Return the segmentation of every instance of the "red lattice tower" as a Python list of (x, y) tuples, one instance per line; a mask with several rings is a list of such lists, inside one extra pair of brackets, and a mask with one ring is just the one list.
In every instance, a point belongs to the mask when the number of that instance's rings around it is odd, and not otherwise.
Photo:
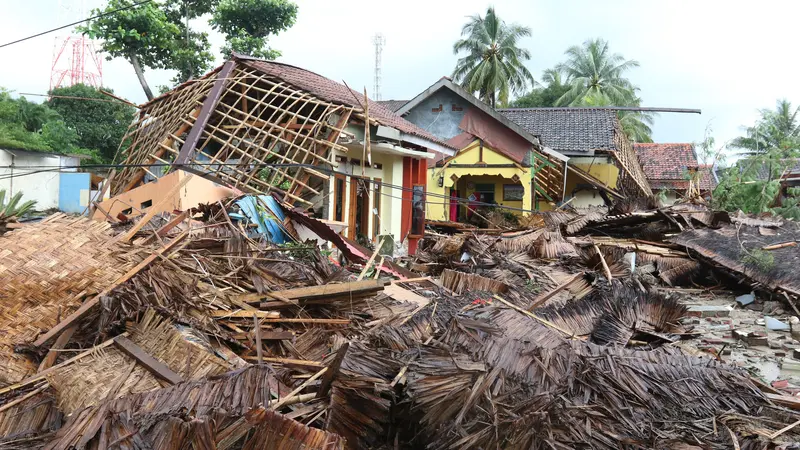
[(102, 58), (95, 48), (93, 41), (81, 35), (71, 35), (66, 37), (56, 38), (53, 55), (50, 79), (50, 89), (73, 85), (81, 83), (98, 88), (102, 87)]

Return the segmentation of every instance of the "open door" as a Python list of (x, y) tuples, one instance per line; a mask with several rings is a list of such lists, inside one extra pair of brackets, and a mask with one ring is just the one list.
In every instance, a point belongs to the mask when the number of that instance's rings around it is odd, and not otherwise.
[(358, 241), (359, 236), (369, 239), (368, 229), (369, 223), (369, 216), (371, 209), (369, 191), (369, 184), (366, 180), (355, 177), (350, 177), (350, 205), (348, 219), (347, 238)]

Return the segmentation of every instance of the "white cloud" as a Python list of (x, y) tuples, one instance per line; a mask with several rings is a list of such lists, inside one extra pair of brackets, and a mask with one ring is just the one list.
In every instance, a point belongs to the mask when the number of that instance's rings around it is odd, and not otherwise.
[[(800, 6), (792, 2), (768, 2), (694, 1), (646, 2), (630, 0), (606, 2), (584, 0), (527, 2), (499, 0), (493, 2), (501, 18), (532, 27), (534, 36), (522, 42), (534, 56), (527, 65), (536, 76), (561, 60), (565, 49), (593, 36), (609, 39), (613, 50), (642, 63), (629, 77), (640, 87), (645, 106), (701, 108), (703, 115), (661, 114), (655, 126), (655, 140), (663, 142), (700, 141), (707, 122), (712, 121), (718, 143), (739, 135), (741, 126), (753, 122), (759, 108), (772, 108), (776, 99), (785, 97), (800, 105), (800, 89), (794, 79), (799, 67), (794, 57), (794, 21)], [(298, 65), (339, 81), (344, 80), (355, 89), (372, 89), (374, 51), (371, 38), (377, 31), (385, 34), (382, 93), (384, 99), (409, 99), (444, 75), (449, 75), (456, 60), (451, 49), (468, 15), (485, 13), (486, 0), (440, 1), (409, 0), (402, 2), (352, 0), (297, 0), (300, 7), (296, 25), (270, 42), (283, 53), (282, 62)], [(55, 33), (0, 49), (4, 69), (0, 70), (0, 85), (20, 92), (47, 92)], [(0, 18), (0, 44), (61, 24), (57, 0), (3, 0), (4, 13)], [(104, 63), (104, 84), (136, 102), (145, 100), (131, 66), (121, 59)], [(148, 71), (150, 85), (167, 84), (171, 75), (163, 71)], [(222, 44), (221, 36), (211, 36), (216, 50)], [(90, 7), (101, 0), (86, 0)], [(66, 4), (82, 0), (59, 0)]]

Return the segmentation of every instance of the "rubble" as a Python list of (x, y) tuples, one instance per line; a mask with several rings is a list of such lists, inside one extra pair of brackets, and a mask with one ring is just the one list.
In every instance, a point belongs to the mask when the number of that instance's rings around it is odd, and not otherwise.
[[(112, 224), (59, 214), (15, 229), (0, 237), (0, 322), (0, 449), (145, 448), (686, 448), (772, 448), (800, 443), (800, 401), (793, 396), (800, 388), (797, 320), (778, 311), (795, 300), (787, 272), (768, 282), (751, 265), (742, 270), (722, 257), (704, 256), (705, 243), (686, 236), (713, 236), (735, 228), (770, 227), (776, 234), (759, 235), (761, 248), (786, 239), (790, 228), (762, 219), (732, 219), (693, 204), (655, 210), (620, 204), (610, 216), (595, 210), (585, 215), (573, 210), (535, 214), (524, 229), (488, 234), (466, 227), (426, 234), (415, 257), (393, 258), (340, 237), (323, 223), (275, 199), (264, 200), (275, 214), (264, 220), (252, 200), (233, 198), (187, 211), (153, 214)], [(332, 256), (314, 240), (298, 241), (298, 227), (331, 245)], [(783, 261), (797, 248), (785, 246), (771, 250)], [(734, 297), (753, 291), (752, 297), (738, 303)], [(770, 311), (767, 318), (753, 306)], [(773, 320), (787, 326), (774, 330)]]

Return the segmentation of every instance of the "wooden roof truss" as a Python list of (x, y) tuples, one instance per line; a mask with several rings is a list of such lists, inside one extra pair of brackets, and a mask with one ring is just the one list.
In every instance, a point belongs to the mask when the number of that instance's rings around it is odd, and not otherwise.
[[(336, 142), (354, 111), (353, 107), (327, 102), (276, 78), (229, 60), (216, 75), (176, 89), (169, 96), (143, 106), (140, 119), (128, 134), (132, 144), (127, 152), (125, 163), (137, 165), (159, 163), (168, 167), (162, 173), (182, 169), (245, 192), (262, 194), (277, 193), (285, 202), (312, 205), (309, 196), (321, 194), (323, 184), (334, 165), (329, 158), (331, 149), (348, 150)], [(114, 195), (135, 187), (150, 169), (146, 167), (125, 167), (114, 180), (112, 190)]]

